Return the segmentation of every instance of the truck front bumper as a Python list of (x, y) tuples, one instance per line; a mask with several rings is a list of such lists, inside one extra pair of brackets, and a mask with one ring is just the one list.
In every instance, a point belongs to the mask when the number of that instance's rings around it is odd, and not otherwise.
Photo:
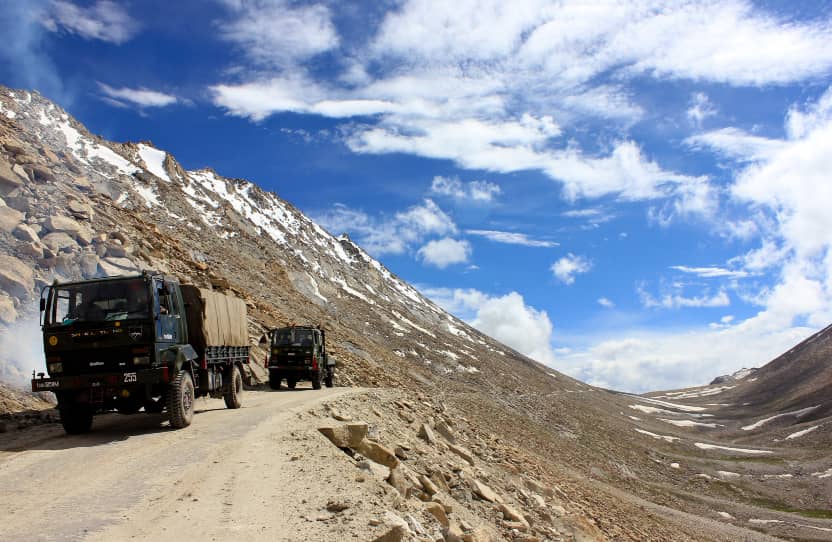
[(70, 391), (94, 388), (119, 388), (134, 385), (165, 383), (170, 381), (169, 371), (167, 367), (154, 368), (120, 373), (101, 373), (70, 376), (62, 376), (47, 378), (36, 378), (31, 380), (32, 392), (50, 392)]

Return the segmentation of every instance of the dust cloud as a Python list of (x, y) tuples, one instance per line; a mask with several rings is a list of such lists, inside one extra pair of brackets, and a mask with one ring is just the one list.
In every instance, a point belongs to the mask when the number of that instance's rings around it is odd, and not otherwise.
[(41, 331), (38, 316), (31, 316), (20, 320), (5, 328), (0, 328), (0, 380), (16, 387), (28, 388), (32, 371), (45, 372), (45, 364)]

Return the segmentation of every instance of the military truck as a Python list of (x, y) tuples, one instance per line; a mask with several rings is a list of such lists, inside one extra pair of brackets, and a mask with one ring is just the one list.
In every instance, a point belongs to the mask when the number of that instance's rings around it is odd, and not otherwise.
[(56, 396), (62, 425), (68, 434), (85, 433), (91, 429), (94, 415), (113, 410), (132, 415), (143, 408), (148, 414), (167, 410), (172, 428), (182, 428), (190, 425), (194, 412), (194, 399), (201, 396), (224, 397), (227, 408), (241, 407), (242, 374), (249, 357), (246, 304), (240, 299), (178, 282), (159, 273), (144, 272), (140, 275), (51, 284), (42, 291), (40, 305), (47, 378), (44, 373), (33, 374), (32, 390), (36, 392), (52, 391)]
[(324, 330), (316, 326), (300, 326), (292, 325), (288, 327), (273, 329), (261, 341), (261, 343), (270, 342), (270, 350), (267, 363), (270, 387), (276, 390), (280, 388), (284, 378), (288, 388), (294, 389), (298, 380), (311, 380), (314, 389), (321, 389), (322, 383), (332, 388), (336, 363), (335, 359), (329, 356), (326, 349), (326, 335)]

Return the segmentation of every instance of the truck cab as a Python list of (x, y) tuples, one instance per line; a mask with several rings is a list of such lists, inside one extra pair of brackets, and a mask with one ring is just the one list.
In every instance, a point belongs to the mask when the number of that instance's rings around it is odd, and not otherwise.
[[(225, 359), (225, 363), (209, 367), (189, 341), (189, 324), (181, 287), (178, 282), (161, 274), (146, 272), (140, 275), (53, 284), (42, 291), (40, 304), (47, 377), (42, 373), (32, 380), (32, 390), (36, 392), (50, 391), (56, 394), (62, 422), (67, 433), (82, 433), (90, 430), (94, 414), (114, 410), (127, 415), (143, 409), (149, 413), (157, 413), (167, 408), (173, 427), (183, 427), (191, 423), (194, 397), (220, 391), (234, 394), (241, 390), (241, 352), (233, 359)], [(240, 402), (236, 395), (231, 404)], [(227, 376), (224, 386), (221, 374)]]
[(299, 380), (310, 380), (314, 389), (320, 389), (323, 384), (332, 388), (336, 362), (327, 353), (325, 331), (317, 326), (292, 326), (274, 329), (267, 334), (270, 350), (267, 365), (269, 372), (269, 384), (272, 389), (280, 389), (284, 378), (288, 388), (293, 389)]

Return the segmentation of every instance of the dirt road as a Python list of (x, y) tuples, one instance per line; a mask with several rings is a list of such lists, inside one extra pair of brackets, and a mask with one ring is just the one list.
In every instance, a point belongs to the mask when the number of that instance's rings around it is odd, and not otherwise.
[(311, 409), (319, 408), (321, 402), (361, 391), (340, 387), (318, 391), (300, 389), (290, 392), (246, 391), (242, 410), (225, 410), (222, 400), (199, 400), (192, 426), (173, 432), (160, 416), (142, 414), (128, 417), (115, 414), (97, 417), (91, 434), (67, 437), (56, 424), (0, 435), (0, 540), (97, 540), (158, 539), (233, 540), (237, 539), (296, 540), (307, 538), (338, 540), (345, 535), (354, 537), (371, 518), (356, 505), (348, 518), (325, 513), (328, 500), (340, 495), (349, 503), (381, 491), (371, 478), (367, 484), (356, 484), (350, 458), (324, 440), (316, 430), (321, 421)]

